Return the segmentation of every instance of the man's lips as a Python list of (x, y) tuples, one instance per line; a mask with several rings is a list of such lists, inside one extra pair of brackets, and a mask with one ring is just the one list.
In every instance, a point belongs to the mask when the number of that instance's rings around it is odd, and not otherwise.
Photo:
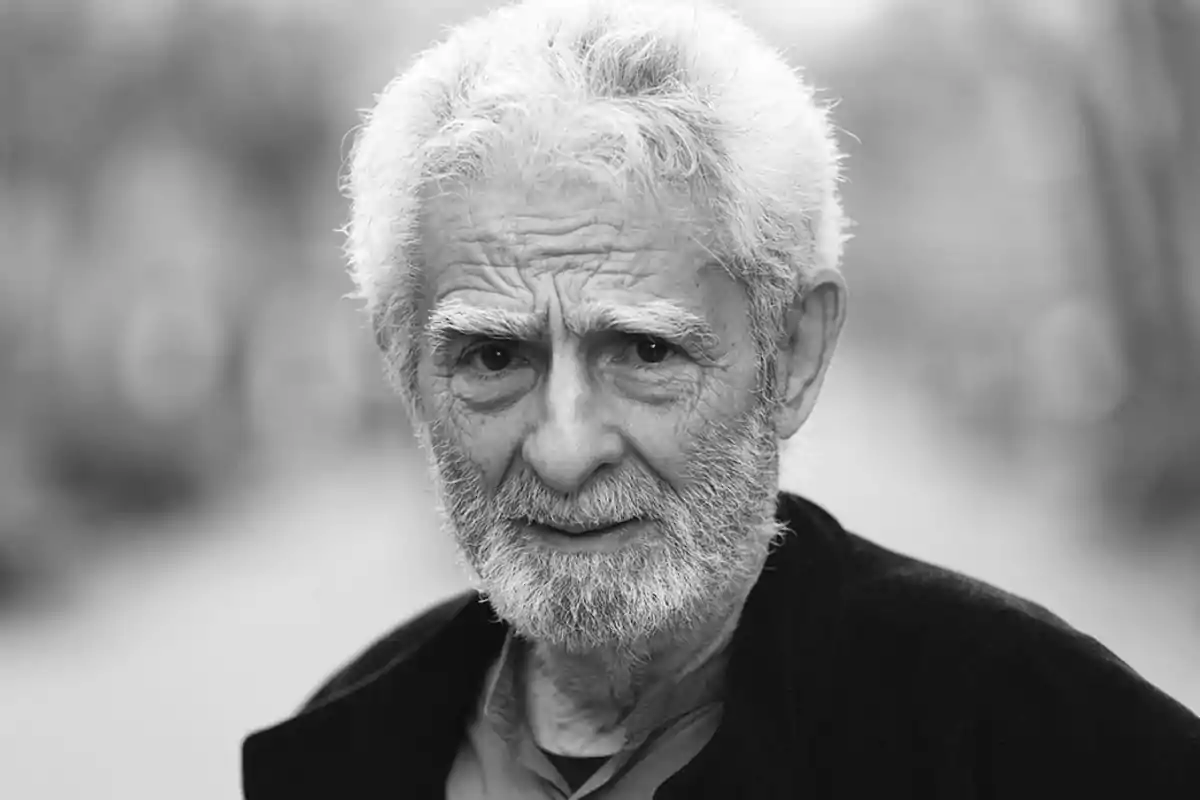
[(614, 531), (624, 525), (637, 521), (637, 517), (601, 525), (576, 523), (564, 523), (550, 524), (531, 519), (524, 519), (520, 521), (527, 526), (566, 536), (597, 536)]
[(611, 553), (625, 546), (630, 542), (644, 535), (646, 527), (646, 520), (636, 517), (621, 521), (604, 524), (582, 524), (560, 523), (551, 525), (526, 518), (518, 521), (544, 545), (563, 552), (572, 553)]

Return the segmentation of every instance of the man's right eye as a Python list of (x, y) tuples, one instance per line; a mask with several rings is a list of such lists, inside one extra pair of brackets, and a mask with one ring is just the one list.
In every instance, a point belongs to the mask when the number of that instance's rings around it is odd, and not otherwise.
[(498, 373), (510, 368), (517, 360), (516, 347), (513, 343), (495, 340), (490, 340), (474, 345), (464, 352), (460, 361), (463, 365), (484, 373)]

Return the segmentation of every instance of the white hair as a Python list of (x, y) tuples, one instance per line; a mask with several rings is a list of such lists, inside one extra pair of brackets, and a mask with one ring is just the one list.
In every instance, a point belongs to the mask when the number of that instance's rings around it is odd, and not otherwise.
[(578, 170), (622, 188), (684, 187), (701, 191), (716, 213), (722, 260), (732, 275), (746, 284), (761, 365), (773, 348), (785, 310), (818, 270), (839, 268), (846, 226), (837, 191), (840, 158), (826, 109), (783, 58), (729, 11), (694, 0), (532, 0), (496, 10), (456, 28), (387, 85), (361, 127), (352, 155), (346, 189), (353, 203), (346, 248), (353, 279), (410, 404), (415, 380), (421, 284), (417, 226), (421, 197), (440, 180), (476, 181), (488, 178), (504, 159), (506, 167)]

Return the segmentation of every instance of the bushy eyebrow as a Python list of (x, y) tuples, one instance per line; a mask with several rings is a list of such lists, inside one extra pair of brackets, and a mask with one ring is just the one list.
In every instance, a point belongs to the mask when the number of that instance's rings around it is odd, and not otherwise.
[[(709, 356), (720, 341), (705, 318), (673, 302), (665, 300), (649, 300), (634, 306), (627, 306), (595, 302), (583, 304), (570, 312), (566, 324), (573, 334), (582, 338), (594, 334), (614, 331), (632, 335), (641, 335), (659, 338), (687, 349), (696, 349)], [(456, 300), (447, 300), (438, 304), (430, 314), (425, 327), (426, 336), (434, 352), (441, 351), (456, 338), (488, 338), (534, 342), (546, 338), (547, 326), (544, 315), (498, 308), (469, 305)]]
[(546, 328), (544, 319), (539, 315), (500, 308), (469, 305), (456, 300), (447, 300), (438, 304), (430, 314), (425, 327), (427, 339), (435, 352), (443, 348), (456, 338), (490, 338), (510, 340), (535, 341), (543, 338)]
[(673, 302), (665, 300), (649, 300), (634, 306), (623, 306), (595, 303), (588, 303), (574, 310), (567, 322), (572, 332), (581, 337), (598, 332), (617, 331), (632, 335), (644, 335), (662, 339), (685, 348), (696, 348), (707, 354), (717, 346), (718, 339), (710, 324), (701, 316)]

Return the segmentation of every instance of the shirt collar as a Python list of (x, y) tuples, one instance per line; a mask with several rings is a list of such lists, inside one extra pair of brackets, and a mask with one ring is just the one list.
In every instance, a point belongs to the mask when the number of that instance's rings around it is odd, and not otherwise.
[[(674, 681), (662, 683), (652, 692), (643, 697), (620, 724), (624, 735), (622, 750), (632, 750), (641, 746), (654, 731), (663, 728), (700, 707), (719, 701), (728, 657), (728, 646), (723, 646), (696, 667)], [(513, 743), (531, 735), (527, 722), (525, 698), (520, 679), (530, 645), (509, 629), (499, 655), (491, 667), (485, 680), (479, 713), (506, 742)]]

